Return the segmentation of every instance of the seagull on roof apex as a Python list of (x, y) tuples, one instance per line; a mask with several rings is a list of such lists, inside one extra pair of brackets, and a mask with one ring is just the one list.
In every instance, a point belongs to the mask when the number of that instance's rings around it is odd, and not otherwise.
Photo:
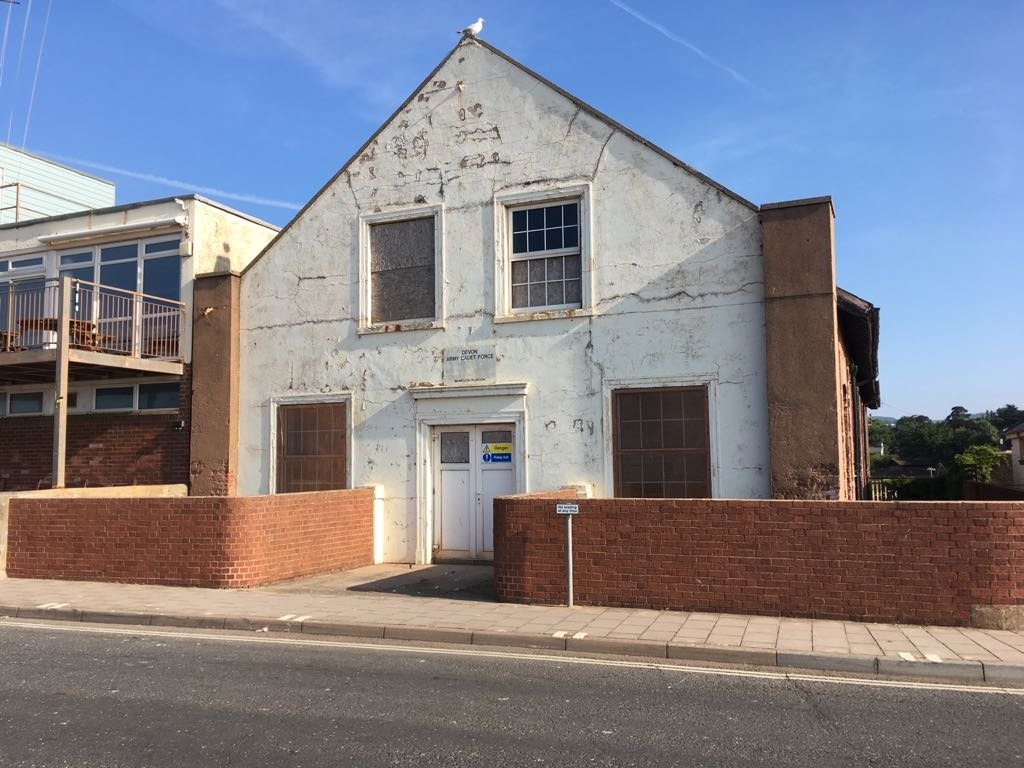
[(479, 18), (473, 23), (464, 28), (457, 33), (461, 35), (476, 38), (482, 30), (484, 22), (484, 18)]

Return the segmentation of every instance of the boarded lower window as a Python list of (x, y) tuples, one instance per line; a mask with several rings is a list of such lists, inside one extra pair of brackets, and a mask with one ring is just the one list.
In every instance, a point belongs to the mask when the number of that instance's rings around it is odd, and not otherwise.
[(655, 389), (618, 390), (613, 393), (613, 438), (615, 495), (619, 497), (670, 498), (706, 498), (711, 496), (707, 387), (702, 386)]
[(341, 489), (347, 487), (347, 432), (346, 405), (342, 403), (316, 403), (318, 404), (280, 405), (277, 410), (277, 492), (282, 493)]
[(370, 227), (371, 273), (371, 322), (376, 323), (431, 319), (435, 319), (436, 259), (435, 217), (426, 217), (375, 224)]

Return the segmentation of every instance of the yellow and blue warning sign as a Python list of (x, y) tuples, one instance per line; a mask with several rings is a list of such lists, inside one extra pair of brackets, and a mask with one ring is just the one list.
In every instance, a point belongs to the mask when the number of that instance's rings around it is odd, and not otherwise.
[(482, 461), (485, 463), (511, 463), (512, 459), (512, 445), (509, 443), (482, 443)]

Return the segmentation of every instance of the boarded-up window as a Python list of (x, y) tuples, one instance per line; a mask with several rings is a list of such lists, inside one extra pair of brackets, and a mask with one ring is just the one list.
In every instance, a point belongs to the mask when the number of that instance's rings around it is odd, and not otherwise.
[(656, 389), (618, 390), (613, 393), (614, 449), (615, 496), (621, 497), (672, 498), (705, 498), (711, 496), (707, 387), (700, 386)]
[(429, 319), (435, 318), (436, 261), (435, 256), (435, 220), (433, 216), (371, 225), (370, 230), (371, 270), (371, 322), (376, 323)]
[(284, 405), (278, 406), (277, 445), (277, 492), (282, 493), (341, 489), (347, 487), (347, 441), (346, 408), (345, 403), (318, 403), (316, 404)]

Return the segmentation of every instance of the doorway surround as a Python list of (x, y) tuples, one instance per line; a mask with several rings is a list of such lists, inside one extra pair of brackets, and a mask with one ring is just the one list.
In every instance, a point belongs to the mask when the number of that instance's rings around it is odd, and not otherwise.
[(530, 385), (521, 383), (413, 387), (409, 390), (415, 402), (416, 515), (416, 564), (429, 564), (433, 562), (434, 520), (434, 497), (432, 455), (432, 433), (434, 427), (447, 426), (501, 424), (512, 425), (514, 430), (513, 440), (515, 472), (515, 493), (524, 493), (529, 486), (527, 466), (526, 397)]

